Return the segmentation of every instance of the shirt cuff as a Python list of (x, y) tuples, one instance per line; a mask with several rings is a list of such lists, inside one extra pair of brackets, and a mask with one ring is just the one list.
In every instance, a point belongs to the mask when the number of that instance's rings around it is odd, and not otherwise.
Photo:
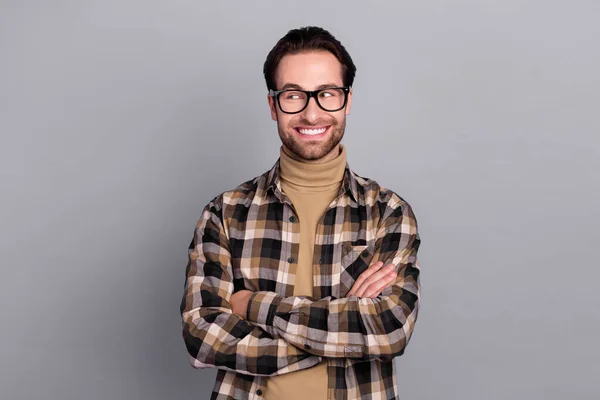
[(266, 291), (258, 291), (253, 294), (249, 300), (246, 312), (248, 321), (260, 326), (268, 332), (272, 326), (276, 310), (282, 298), (274, 292)]

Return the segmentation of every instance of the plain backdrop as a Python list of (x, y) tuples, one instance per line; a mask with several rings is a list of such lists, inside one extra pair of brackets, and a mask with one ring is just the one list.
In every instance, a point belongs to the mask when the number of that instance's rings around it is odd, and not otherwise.
[(290, 29), (308, 25), (324, 26), (343, 42), (358, 66), (353, 104), (344, 140), (351, 169), (396, 191), (414, 207), (421, 233), (422, 309), (406, 354), (396, 359), (401, 400), (600, 399), (599, 233), (600, 107), (600, 1), (464, 1), (252, 1), (0, 1), (0, 247), (0, 398), (10, 400), (209, 399), (216, 371), (192, 369), (182, 340), (179, 305), (183, 291), (188, 246), (202, 209), (212, 197), (268, 170), (278, 158), (280, 142), (268, 109), (262, 66), (269, 49)]

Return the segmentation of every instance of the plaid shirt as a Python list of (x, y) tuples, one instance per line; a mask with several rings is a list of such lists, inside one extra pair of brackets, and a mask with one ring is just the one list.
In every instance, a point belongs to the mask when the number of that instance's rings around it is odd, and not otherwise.
[[(420, 242), (416, 220), (410, 205), (391, 190), (381, 187), (373, 180), (356, 175), (347, 164), (338, 196), (329, 206), (317, 227), (313, 263), (313, 297), (293, 296), (296, 262), (299, 251), (299, 223), (292, 203), (281, 190), (278, 159), (272, 169), (232, 190), (220, 194), (206, 205), (196, 226), (190, 246), (185, 285), (181, 308), (184, 341), (194, 368), (219, 368), (211, 399), (260, 399), (266, 397), (266, 380), (270, 376), (289, 373), (314, 366), (323, 360), (328, 360), (328, 399), (398, 399), (394, 358), (402, 354), (412, 334), (418, 313), (420, 297), (418, 250)], [(394, 283), (375, 298), (346, 297), (356, 279), (368, 266), (379, 260), (395, 264), (398, 275)], [(233, 314), (230, 299), (233, 293), (243, 289), (254, 291), (244, 319)]]

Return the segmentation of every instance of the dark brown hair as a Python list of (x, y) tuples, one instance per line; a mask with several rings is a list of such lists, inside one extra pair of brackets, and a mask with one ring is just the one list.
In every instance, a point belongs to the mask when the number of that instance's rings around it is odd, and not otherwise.
[(343, 86), (352, 86), (356, 72), (356, 68), (349, 54), (341, 43), (325, 29), (318, 27), (310, 26), (292, 30), (280, 39), (269, 53), (264, 64), (263, 71), (268, 89), (277, 90), (275, 86), (275, 73), (279, 63), (283, 57), (288, 54), (295, 54), (308, 51), (329, 51), (338, 59), (342, 66)]

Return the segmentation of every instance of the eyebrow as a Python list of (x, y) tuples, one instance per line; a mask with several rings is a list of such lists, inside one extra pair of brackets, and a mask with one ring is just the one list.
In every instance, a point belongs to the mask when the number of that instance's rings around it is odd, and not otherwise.
[[(281, 90), (287, 90), (291, 89), (304, 90), (300, 85), (292, 83), (287, 83), (283, 85)], [(334, 87), (338, 87), (342, 86), (335, 83), (326, 83), (328, 84), (323, 84), (316, 87), (314, 90), (316, 90)]]

